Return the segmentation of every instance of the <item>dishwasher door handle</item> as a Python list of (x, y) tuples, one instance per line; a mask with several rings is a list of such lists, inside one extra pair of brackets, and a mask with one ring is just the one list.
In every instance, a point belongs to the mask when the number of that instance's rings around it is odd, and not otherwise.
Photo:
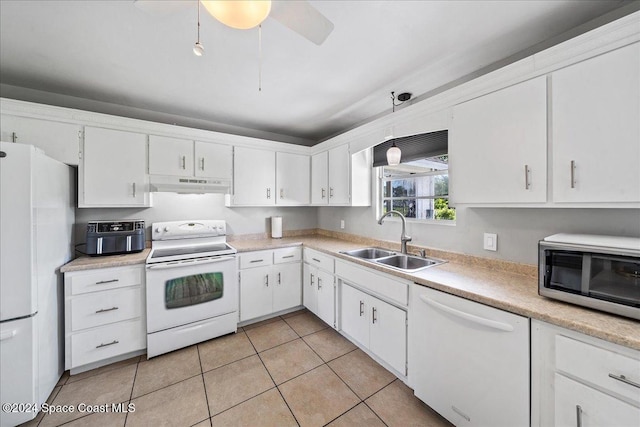
[(448, 306), (438, 302), (424, 295), (420, 295), (420, 299), (427, 304), (435, 308), (455, 316), (469, 321), (478, 324), (494, 329), (507, 332), (511, 332), (514, 331), (514, 327), (506, 323), (496, 321), (471, 314)]

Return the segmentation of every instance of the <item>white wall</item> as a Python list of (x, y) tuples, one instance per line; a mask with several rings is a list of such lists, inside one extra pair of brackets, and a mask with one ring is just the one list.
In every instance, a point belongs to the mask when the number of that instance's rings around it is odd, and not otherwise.
[(224, 194), (199, 194), (152, 193), (153, 207), (144, 209), (122, 208), (76, 209), (76, 243), (84, 243), (86, 235), (86, 225), (89, 220), (97, 220), (142, 219), (146, 222), (147, 230), (147, 240), (151, 239), (150, 228), (152, 222), (181, 220), (222, 219), (227, 222), (227, 234), (232, 235), (238, 235), (270, 232), (270, 216), (283, 216), (283, 230), (295, 230), (316, 228), (317, 220), (317, 209), (312, 207), (266, 208), (226, 208), (224, 202)]
[[(489, 258), (494, 258), (530, 264), (537, 264), (537, 242), (546, 236), (560, 232), (602, 234), (640, 237), (640, 209), (603, 209), (509, 208), (458, 208), (456, 226), (407, 222), (407, 232), (413, 239), (412, 243), (429, 247)], [(374, 207), (366, 208), (350, 208), (320, 207), (318, 214), (318, 228), (367, 236), (384, 240), (399, 241), (401, 225), (399, 220), (392, 220), (388, 217), (382, 225), (378, 225)], [(498, 234), (498, 252), (483, 250), (483, 234), (486, 232)], [(340, 229), (340, 219), (345, 219), (345, 230)]]

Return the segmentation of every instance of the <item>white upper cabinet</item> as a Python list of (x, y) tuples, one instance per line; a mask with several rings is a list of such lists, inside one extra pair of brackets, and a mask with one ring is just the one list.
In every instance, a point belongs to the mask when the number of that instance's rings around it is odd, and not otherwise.
[(140, 207), (149, 206), (148, 182), (146, 173), (147, 167), (147, 135), (138, 133), (85, 126), (82, 151), (82, 157), (79, 168), (79, 207)]
[(215, 178), (225, 180), (232, 180), (233, 151), (233, 147), (229, 145), (225, 145), (221, 144), (195, 141), (194, 145), (195, 151), (195, 176), (200, 177)]
[(348, 145), (341, 145), (328, 151), (328, 162), (329, 166), (328, 173), (329, 197), (329, 204), (348, 204), (350, 201), (350, 190), (349, 186), (350, 182), (350, 154)]
[(328, 204), (328, 152), (326, 151), (312, 156), (311, 165), (311, 204)]
[(450, 195), (453, 203), (545, 203), (547, 198), (547, 94), (546, 76), (542, 76), (486, 95), (453, 107), (453, 113), (449, 144)]
[(311, 198), (312, 204), (348, 205), (353, 206), (371, 206), (371, 172), (372, 168), (371, 157), (371, 150), (367, 149), (351, 155), (348, 143), (312, 156), (311, 179)]
[(276, 161), (276, 153), (272, 151), (242, 147), (235, 147), (234, 152), (234, 157), (232, 205), (241, 206), (275, 205), (276, 199), (275, 171)]
[(640, 43), (635, 43), (562, 69), (551, 74), (552, 107), (553, 202), (592, 202), (601, 203), (624, 202), (640, 202), (640, 77)]
[(285, 206), (302, 205), (306, 205), (310, 203), (310, 161), (307, 155), (284, 153), (278, 152), (276, 155), (276, 177), (277, 195), (276, 204)]
[(232, 146), (212, 143), (160, 136), (149, 135), (149, 174), (154, 175), (213, 178), (231, 180), (232, 170)]
[(149, 174), (154, 175), (187, 176), (194, 176), (194, 162), (193, 141), (182, 139), (161, 136), (149, 135)]
[(33, 145), (43, 150), (46, 155), (69, 165), (79, 165), (79, 146), (81, 126), (76, 124), (8, 115), (3, 114), (0, 120), (0, 140)]

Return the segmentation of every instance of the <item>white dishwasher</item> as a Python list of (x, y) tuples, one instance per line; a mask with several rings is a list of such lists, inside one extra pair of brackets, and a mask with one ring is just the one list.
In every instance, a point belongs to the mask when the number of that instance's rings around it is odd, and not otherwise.
[(530, 425), (530, 360), (529, 319), (422, 286), (413, 283), (411, 290), (411, 297), (409, 313), (409, 382), (416, 396), (457, 426), (497, 426), (513, 427)]

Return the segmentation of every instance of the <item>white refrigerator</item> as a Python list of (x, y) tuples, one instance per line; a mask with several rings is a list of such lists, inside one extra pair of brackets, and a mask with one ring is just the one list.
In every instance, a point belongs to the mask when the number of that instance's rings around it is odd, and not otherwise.
[(58, 269), (73, 256), (72, 239), (72, 228), (74, 220), (74, 174), (72, 168), (48, 157), (41, 150), (29, 145), (0, 142), (0, 375), (0, 399), (4, 410), (0, 410), (0, 427), (13, 426), (34, 418), (35, 412), (6, 412), (5, 403), (44, 404), (63, 372), (63, 278)]

